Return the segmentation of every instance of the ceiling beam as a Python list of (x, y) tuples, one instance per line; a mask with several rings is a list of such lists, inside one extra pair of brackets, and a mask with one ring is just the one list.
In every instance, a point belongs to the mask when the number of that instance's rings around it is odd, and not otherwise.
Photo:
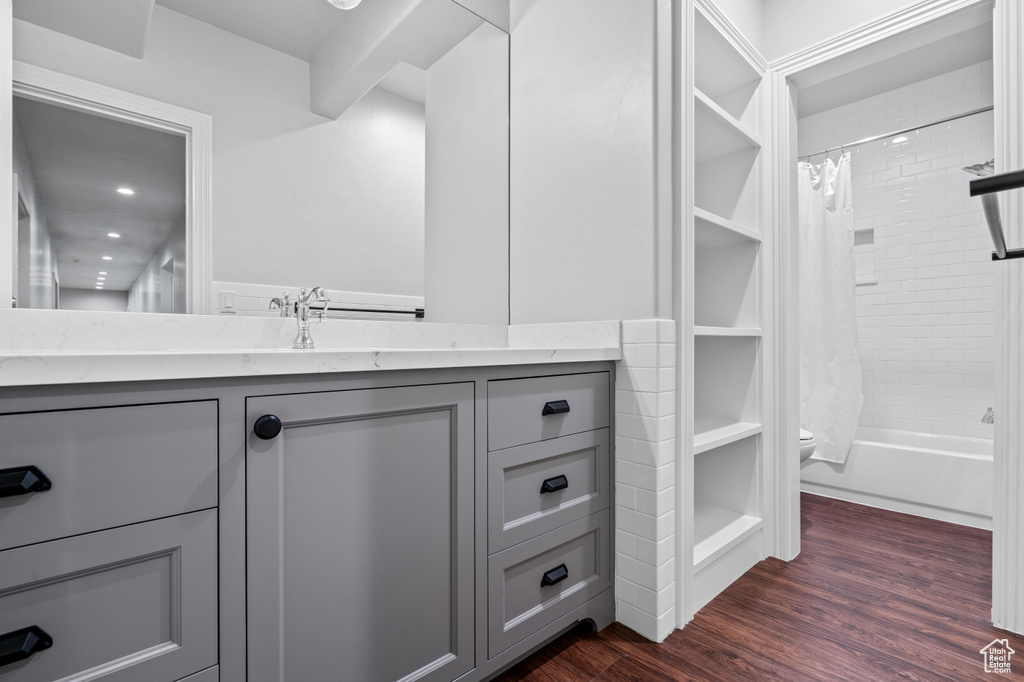
[(391, 2), (365, 2), (342, 20), (321, 47), (310, 65), (310, 106), (313, 113), (335, 120), (373, 87), (397, 64), (404, 62), (425, 70), (484, 22), (479, 16), (450, 0), (398, 0)]

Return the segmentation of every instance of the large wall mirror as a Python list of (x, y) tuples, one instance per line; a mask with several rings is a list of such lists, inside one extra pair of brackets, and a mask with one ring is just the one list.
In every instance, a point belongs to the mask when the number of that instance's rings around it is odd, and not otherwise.
[[(14, 170), (18, 177), (21, 212), (12, 219), (12, 240), (17, 243), (18, 224), (35, 225), (33, 246), (19, 249), (5, 273), (20, 306), (269, 315), (269, 299), (304, 286), (324, 286), (338, 305), (407, 312), (437, 304), (447, 321), (504, 321), (508, 310), (460, 319), (459, 290), (473, 289), (458, 265), (481, 259), (499, 264), (497, 275), (476, 277), (477, 307), (507, 299), (508, 151), (508, 0), (365, 0), (346, 12), (323, 0), (106, 0), (100, 5), (72, 0), (14, 0), (15, 119)], [(96, 107), (85, 97), (19, 92), (18, 69), (161, 105), (212, 123), (206, 186), (191, 125), (149, 112), (140, 123), (127, 105)], [(482, 238), (481, 254), (462, 250)]]

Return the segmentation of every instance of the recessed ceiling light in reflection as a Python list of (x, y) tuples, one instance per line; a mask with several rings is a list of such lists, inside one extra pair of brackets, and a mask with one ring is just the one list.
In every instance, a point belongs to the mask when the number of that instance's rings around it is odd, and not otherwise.
[(121, 236), (120, 234), (111, 232), (106, 235), (111, 238), (120, 238)]
[(101, 276), (96, 279), (99, 281), (105, 281), (106, 277)]
[(891, 141), (895, 144), (898, 144), (906, 142), (910, 139), (909, 138), (905, 136), (901, 136), (896, 138), (895, 138)]
[(108, 273), (104, 271), (101, 271), (97, 274), (102, 275), (107, 275)]
[(125, 187), (121, 187), (117, 189), (117, 192), (123, 195), (132, 195), (135, 193), (132, 189)]
[(98, 285), (94, 288), (98, 290), (103, 290), (103, 286), (99, 285)]
[(102, 259), (108, 261), (114, 260), (111, 258), (113, 257), (108, 256), (102, 256)]

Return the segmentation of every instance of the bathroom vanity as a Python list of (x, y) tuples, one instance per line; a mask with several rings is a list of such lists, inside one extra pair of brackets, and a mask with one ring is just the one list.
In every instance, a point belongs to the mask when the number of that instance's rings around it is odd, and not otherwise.
[[(20, 358), (35, 369), (36, 385), (0, 387), (0, 469), (22, 469), (5, 476), (0, 508), (0, 638), (30, 655), (0, 667), (0, 681), (90, 679), (210, 682), (214, 680), (477, 680), (487, 678), (584, 618), (602, 629), (613, 620), (611, 465), (614, 365), (619, 349), (606, 347), (287, 351), (247, 351), (245, 376), (206, 376), (217, 361), (231, 365), (240, 353), (158, 352), (102, 357), (55, 351)], [(114, 379), (117, 356), (138, 367), (137, 380), (96, 381), (98, 371)], [(63, 384), (42, 369), (79, 363), (83, 382), (62, 368)], [(18, 365), (18, 355), (5, 355), (2, 366)], [(288, 358), (299, 374), (280, 370)], [(383, 372), (389, 361), (407, 368)]]

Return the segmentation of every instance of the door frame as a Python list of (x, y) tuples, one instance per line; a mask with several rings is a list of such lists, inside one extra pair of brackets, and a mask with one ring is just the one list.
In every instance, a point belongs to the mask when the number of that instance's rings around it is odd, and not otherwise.
[[(795, 188), (796, 144), (796, 82), (815, 69), (827, 69), (843, 58), (862, 58), (865, 52), (895, 38), (916, 39), (910, 35), (964, 13), (993, 11), (994, 37), (995, 150), (1000, 172), (1024, 167), (1024, 90), (1019, 83), (1024, 74), (1024, 11), (1015, 0), (925, 0), (771, 63), (770, 113), (773, 118), (771, 149), (774, 188), (773, 235), (776, 245), (774, 266), (779, 276), (776, 317), (778, 333), (776, 401), (781, 406), (778, 445), (782, 452), (796, 453), (799, 412), (798, 302), (799, 291)], [(996, 627), (1024, 633), (1024, 545), (1017, 540), (1024, 535), (1024, 470), (1018, 454), (1024, 449), (1024, 421), (998, 418), (994, 435), (993, 534), (993, 622)], [(1024, 340), (1024, 265), (1013, 261), (998, 264), (995, 381), (995, 408), (997, 416), (1024, 414), (1024, 361), (1019, 351)], [(779, 465), (775, 514), (781, 520), (777, 542), (780, 558), (792, 559), (800, 552), (800, 467), (796, 457), (787, 457)], [(1024, 193), (1014, 192), (1000, 197), (1008, 244), (1024, 246)]]
[[(186, 301), (188, 313), (209, 314), (211, 306), (212, 268), (212, 116), (14, 60), (12, 67), (11, 91), (14, 95), (148, 128), (183, 136), (186, 144)], [(5, 268), (0, 262), (0, 272)]]

